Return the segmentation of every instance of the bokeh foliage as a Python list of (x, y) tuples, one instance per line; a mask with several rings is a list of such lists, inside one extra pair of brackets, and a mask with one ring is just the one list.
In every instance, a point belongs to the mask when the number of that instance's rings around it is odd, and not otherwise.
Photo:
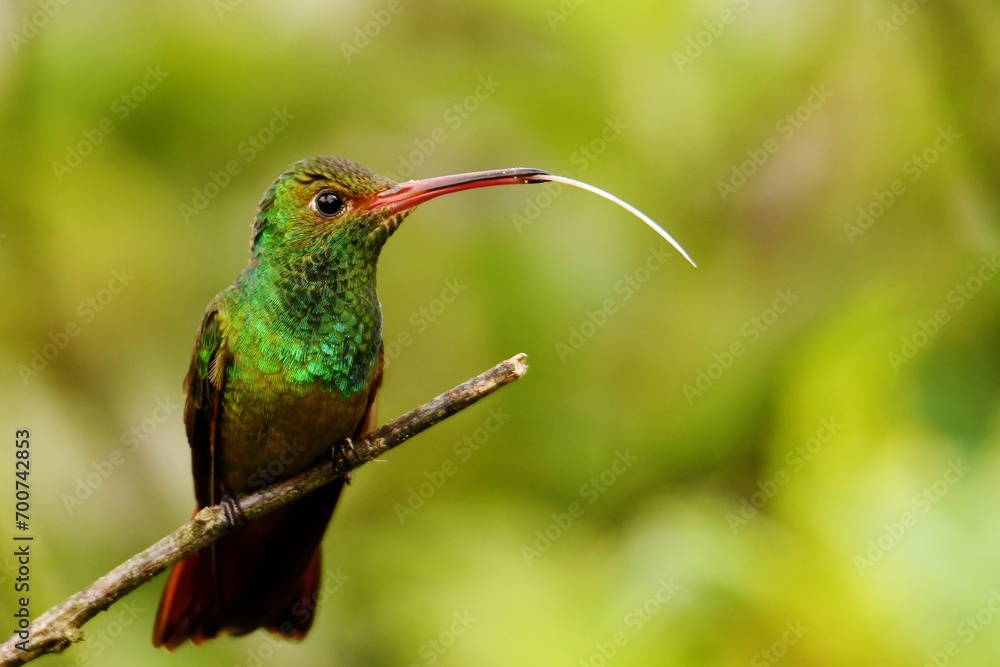
[[(699, 665), (992, 664), (1000, 646), (1000, 411), (1000, 279), (996, 279), (1000, 142), (1000, 15), (988, 0), (943, 3), (637, 2), (371, 2), (365, 3), (49, 2), (0, 5), (0, 267), (8, 315), (0, 323), (4, 428), (33, 431), (33, 613), (46, 609), (185, 520), (193, 503), (179, 387), (204, 304), (243, 267), (253, 207), (271, 179), (295, 159), (319, 153), (342, 154), (387, 174), (420, 176), (529, 164), (583, 178), (625, 197), (664, 223), (698, 259), (696, 271), (675, 255), (653, 262), (660, 241), (623, 212), (587, 193), (522, 187), (478, 191), (428, 203), (403, 224), (382, 255), (380, 277), (387, 343), (396, 343), (381, 397), (381, 417), (396, 415), (519, 350), (529, 353), (528, 377), (355, 475), (324, 544), (331, 589), (307, 642), (276, 645), (260, 634), (169, 654), (153, 650), (148, 639), (162, 578), (87, 625), (85, 642), (43, 665), (290, 664), (427, 665)], [(80, 328), (35, 377), (18, 370), (72, 323)], [(9, 556), (0, 557), (0, 631), (8, 635), (13, 598)], [(11, 455), (0, 461), (2, 509), (12, 506)]]

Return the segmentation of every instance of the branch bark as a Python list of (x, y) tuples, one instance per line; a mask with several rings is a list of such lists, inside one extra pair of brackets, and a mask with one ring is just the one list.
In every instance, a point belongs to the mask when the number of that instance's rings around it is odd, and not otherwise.
[[(26, 641), (16, 633), (0, 646), (0, 666), (22, 665), (48, 653), (58, 653), (84, 638), (81, 628), (90, 619), (182, 558), (207, 546), (233, 529), (224, 516), (219, 505), (200, 510), (193, 519), (156, 543), (118, 566), (95, 582), (39, 616), (30, 626)], [(247, 519), (251, 520), (318, 488), (376, 458), (415, 435), (476, 402), (480, 399), (522, 376), (527, 370), (525, 354), (518, 354), (368, 434), (342, 457), (320, 463), (292, 478), (240, 499), (240, 506)]]

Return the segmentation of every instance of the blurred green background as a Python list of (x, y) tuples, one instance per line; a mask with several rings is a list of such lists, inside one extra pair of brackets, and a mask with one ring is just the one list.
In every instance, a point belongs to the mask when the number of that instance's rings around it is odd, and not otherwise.
[[(814, 4), (749, 0), (628, 3), (374, 0), (366, 3), (102, 2), (44, 0), (0, 5), (0, 265), (7, 316), (0, 322), (3, 420), (8, 443), (17, 427), (33, 431), (33, 614), (47, 609), (188, 519), (194, 501), (181, 414), (181, 383), (204, 306), (246, 263), (249, 226), (260, 194), (291, 161), (320, 153), (345, 156), (399, 179), (518, 165), (544, 167), (612, 190), (662, 222), (700, 262), (695, 270), (625, 212), (583, 191), (546, 192), (541, 186), (481, 190), (436, 200), (411, 215), (383, 252), (379, 279), (389, 357), (379, 414), (384, 422), (518, 351), (530, 355), (527, 377), (357, 473), (325, 538), (325, 593), (313, 631), (302, 644), (274, 642), (261, 633), (167, 653), (149, 645), (162, 576), (85, 626), (85, 640), (42, 665), (851, 665), (993, 665), (1000, 646), (1000, 321), (997, 271), (1000, 137), (1000, 15), (989, 1)], [(13, 630), (12, 543), (0, 544), (0, 635)], [(13, 447), (2, 448), (0, 508), (13, 508)], [(12, 532), (11, 510), (3, 509), (0, 539)]]

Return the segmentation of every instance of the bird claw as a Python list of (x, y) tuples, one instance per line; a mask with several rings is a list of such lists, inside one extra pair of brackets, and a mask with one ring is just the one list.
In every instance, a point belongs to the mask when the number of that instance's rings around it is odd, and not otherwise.
[(226, 522), (231, 528), (237, 528), (247, 523), (247, 519), (237, 499), (225, 491), (220, 502), (221, 509)]
[[(349, 437), (334, 446), (332, 452), (334, 465), (337, 466), (340, 460), (348, 461), (348, 450), (355, 461), (360, 458), (354, 446), (352, 439)], [(343, 476), (345, 483), (350, 485), (352, 478), (351, 471), (346, 471)]]

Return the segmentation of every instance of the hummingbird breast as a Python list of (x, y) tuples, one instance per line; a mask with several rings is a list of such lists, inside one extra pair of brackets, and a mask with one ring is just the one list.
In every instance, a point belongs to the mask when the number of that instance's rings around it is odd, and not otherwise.
[(369, 398), (367, 392), (357, 392), (348, 399), (317, 384), (310, 393), (282, 391), (279, 386), (262, 389), (256, 386), (240, 400), (226, 399), (222, 407), (219, 452), (220, 473), (228, 491), (236, 493), (261, 489), (275, 481), (289, 477), (303, 470), (324, 456), (330, 456), (332, 447), (354, 433), (364, 414)]
[(301, 282), (301, 276), (295, 276), (293, 285), (285, 281), (270, 285), (244, 285), (245, 294), (233, 300), (227, 344), (231, 356), (223, 399), (219, 449), (222, 477), (231, 493), (261, 488), (277, 479), (290, 477), (329, 453), (332, 446), (353, 435), (365, 412), (376, 375), (381, 338), (381, 311), (373, 285), (349, 285), (335, 278), (318, 285)]

